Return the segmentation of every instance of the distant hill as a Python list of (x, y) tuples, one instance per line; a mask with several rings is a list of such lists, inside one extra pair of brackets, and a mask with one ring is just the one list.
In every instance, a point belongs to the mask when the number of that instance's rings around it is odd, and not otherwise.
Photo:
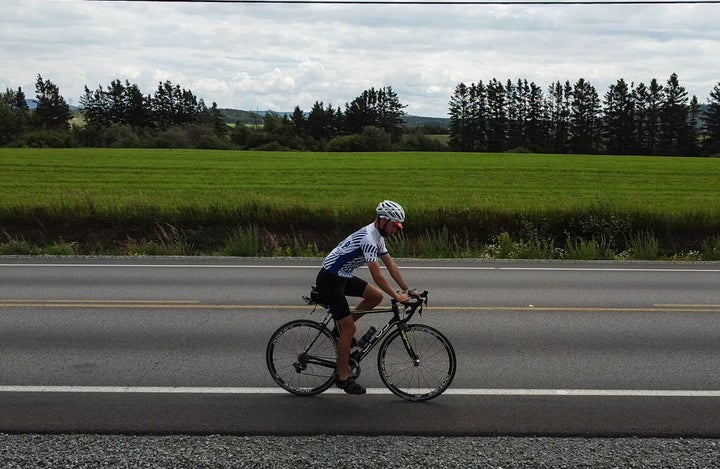
[[(33, 110), (37, 108), (38, 104), (38, 100), (36, 99), (29, 98), (25, 100), (27, 105), (28, 105), (28, 109)], [(75, 113), (81, 111), (81, 108), (77, 106), (72, 105), (68, 105), (71, 112)]]
[(437, 127), (448, 128), (450, 124), (450, 118), (428, 117), (409, 115), (405, 115), (404, 118), (407, 127)]
[[(289, 115), (293, 112), (262, 111), (249, 111), (224, 108), (218, 109), (227, 124), (254, 125), (261, 124), (265, 115), (269, 112), (273, 112), (281, 116)], [(405, 115), (404, 119), (407, 127), (440, 127), (447, 128), (451, 122), (449, 118), (426, 117), (410, 115)]]
[(229, 124), (234, 124), (245, 125), (250, 124), (257, 125), (262, 123), (265, 111), (254, 112), (234, 109), (220, 108), (219, 110), (225, 122)]

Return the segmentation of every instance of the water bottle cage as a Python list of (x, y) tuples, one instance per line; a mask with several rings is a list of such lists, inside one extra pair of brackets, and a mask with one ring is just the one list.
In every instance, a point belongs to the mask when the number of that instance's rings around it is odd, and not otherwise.
[(375, 327), (371, 327), (361, 338), (357, 343), (357, 347), (361, 349), (365, 349), (367, 347), (374, 337), (377, 331)]

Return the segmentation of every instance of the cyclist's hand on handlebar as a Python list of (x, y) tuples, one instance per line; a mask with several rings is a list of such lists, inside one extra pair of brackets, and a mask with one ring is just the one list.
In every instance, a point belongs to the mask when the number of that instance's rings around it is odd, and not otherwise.
[(401, 291), (397, 291), (397, 302), (406, 304), (411, 302), (411, 299), (423, 299), (423, 293), (421, 293), (415, 289), (411, 289), (406, 292)]
[(396, 301), (400, 303), (407, 303), (410, 301), (410, 297), (405, 293), (400, 291), (398, 293), (397, 291), (397, 296)]
[(423, 297), (421, 292), (416, 289), (413, 289), (408, 291), (408, 294), (413, 297), (417, 299), (421, 299)]

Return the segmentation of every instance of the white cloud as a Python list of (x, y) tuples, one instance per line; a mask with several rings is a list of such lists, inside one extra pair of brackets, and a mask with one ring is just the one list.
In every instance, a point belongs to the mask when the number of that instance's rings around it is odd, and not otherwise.
[(12, 0), (4, 4), (0, 25), (0, 87), (22, 87), (28, 95), (34, 94), (34, 83), (37, 73), (57, 84), (65, 98), (76, 104), (85, 84), (92, 89), (118, 78), (138, 84), (145, 94), (152, 94), (160, 81), (169, 80), (224, 108), (291, 110), (297, 105), (308, 111), (316, 100), (341, 107), (369, 87), (392, 86), (410, 114), (445, 116), (450, 95), (459, 82), (529, 79), (545, 89), (553, 82), (585, 78), (593, 84), (601, 95), (619, 78), (635, 83), (655, 78), (664, 83), (671, 73), (677, 73), (682, 84), (703, 103), (713, 86), (720, 81), (720, 29), (716, 26), (720, 13), (720, 5), (504, 5), (275, 5), (169, 2), (107, 2)]

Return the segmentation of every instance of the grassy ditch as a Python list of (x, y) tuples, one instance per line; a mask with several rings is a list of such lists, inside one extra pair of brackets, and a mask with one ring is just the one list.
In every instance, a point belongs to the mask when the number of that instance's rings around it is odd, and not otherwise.
[(559, 155), (433, 153), (328, 153), (115, 149), (0, 149), (0, 254), (25, 253), (235, 255), (322, 255), (351, 230), (371, 220), (374, 207), (381, 198), (395, 199), (406, 207), (408, 218), (404, 235), (391, 241), (394, 254), (423, 257), (604, 258), (662, 258), (709, 259), (717, 249), (717, 236), (720, 231), (720, 159)]

